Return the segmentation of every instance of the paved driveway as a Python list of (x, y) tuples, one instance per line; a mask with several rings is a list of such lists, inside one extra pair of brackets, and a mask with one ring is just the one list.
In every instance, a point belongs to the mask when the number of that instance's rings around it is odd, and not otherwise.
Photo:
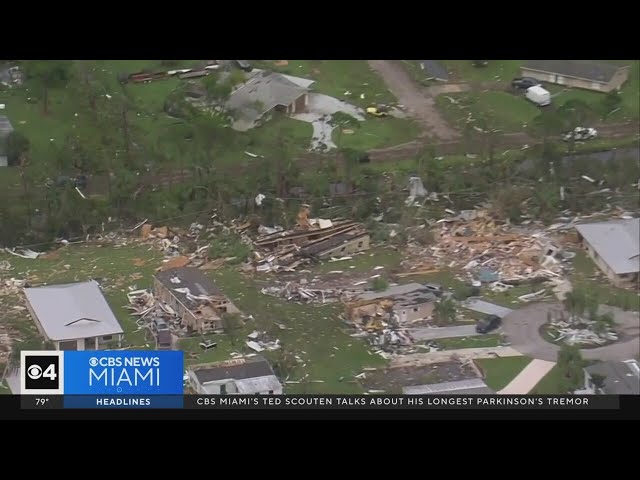
[(384, 81), (389, 89), (395, 96), (399, 103), (403, 105), (409, 114), (422, 124), (427, 135), (441, 140), (453, 140), (460, 137), (459, 133), (447, 123), (436, 106), (435, 97), (424, 91), (410, 76), (400, 61), (392, 60), (369, 60), (369, 65)]
[(408, 332), (416, 341), (456, 337), (461, 337), (474, 336), (479, 334), (475, 331), (475, 325), (463, 325), (465, 326), (437, 327), (409, 328)]
[[(542, 325), (546, 323), (548, 313), (562, 308), (560, 304), (541, 304), (529, 305), (514, 311), (505, 317), (502, 325), (502, 329), (506, 338), (514, 348), (524, 355), (548, 361), (556, 361), (560, 347), (543, 339), (539, 332)], [(582, 350), (582, 354), (585, 359), (597, 359), (607, 361), (619, 361), (636, 358), (640, 355), (640, 317), (637, 312), (626, 312), (618, 308), (606, 306), (601, 306), (601, 313), (610, 312), (614, 315), (619, 341), (610, 345), (596, 348)]]
[(555, 365), (555, 362), (547, 361), (538, 359), (534, 359), (505, 387), (497, 393), (501, 394), (514, 395), (524, 395), (529, 393), (546, 375)]

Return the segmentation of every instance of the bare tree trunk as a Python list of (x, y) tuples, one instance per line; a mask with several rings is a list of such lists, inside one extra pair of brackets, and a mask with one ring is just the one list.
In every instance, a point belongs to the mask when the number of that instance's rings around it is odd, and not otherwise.
[(48, 88), (46, 84), (43, 87), (43, 112), (45, 115), (48, 114)]

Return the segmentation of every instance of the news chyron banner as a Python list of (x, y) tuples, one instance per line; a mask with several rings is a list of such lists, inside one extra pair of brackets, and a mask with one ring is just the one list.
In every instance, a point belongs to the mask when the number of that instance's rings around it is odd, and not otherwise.
[[(62, 396), (64, 408), (183, 408), (183, 378), (184, 356), (182, 351), (22, 351), (21, 356), (21, 395)], [(52, 400), (43, 398), (42, 402), (49, 402)]]

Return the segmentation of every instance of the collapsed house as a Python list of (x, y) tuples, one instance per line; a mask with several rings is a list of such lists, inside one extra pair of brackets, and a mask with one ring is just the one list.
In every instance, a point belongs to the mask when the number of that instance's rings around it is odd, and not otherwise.
[(564, 261), (571, 258), (572, 254), (565, 252), (542, 234), (527, 234), (513, 231), (508, 225), (501, 225), (491, 218), (484, 209), (462, 211), (457, 215), (441, 219), (436, 222), (437, 245), (425, 248), (415, 247), (410, 249), (414, 257), (419, 256), (422, 260), (410, 262), (409, 271), (401, 276), (414, 274), (427, 271), (436, 271), (442, 268), (450, 269), (462, 267), (471, 278), (481, 283), (493, 283), (498, 281), (515, 284), (533, 279), (547, 279), (559, 277), (563, 272)]
[(436, 297), (429, 289), (418, 283), (411, 283), (404, 285), (393, 286), (382, 292), (365, 292), (356, 296), (354, 300), (346, 303), (346, 313), (349, 320), (358, 323), (366, 322), (376, 318), (387, 316), (389, 320), (398, 325), (414, 322), (431, 316), (435, 306)]
[(277, 271), (292, 271), (297, 267), (303, 264), (336, 256), (351, 255), (369, 249), (370, 245), (370, 237), (363, 225), (359, 223), (347, 220), (341, 220), (309, 219), (309, 208), (304, 205), (297, 217), (297, 224), (295, 228), (287, 231), (280, 231), (263, 235), (254, 240), (255, 253), (257, 261), (257, 270), (262, 272)]
[(157, 273), (154, 278), (153, 286), (154, 296), (169, 306), (181, 320), (183, 325), (190, 332), (194, 331), (204, 333), (223, 329), (222, 315), (240, 313), (238, 309), (208, 277), (196, 268), (184, 267), (171, 269)]
[(227, 394), (282, 394), (283, 388), (270, 365), (264, 357), (256, 355), (224, 361), (190, 366), (188, 374), (190, 387), (198, 394), (218, 395)]

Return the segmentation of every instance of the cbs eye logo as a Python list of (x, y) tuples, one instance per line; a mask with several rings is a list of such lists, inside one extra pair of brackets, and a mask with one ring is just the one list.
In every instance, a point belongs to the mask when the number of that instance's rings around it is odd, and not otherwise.
[(59, 386), (58, 370), (59, 366), (59, 357), (55, 356), (26, 356), (25, 359), (24, 381), (26, 390), (57, 390)]

